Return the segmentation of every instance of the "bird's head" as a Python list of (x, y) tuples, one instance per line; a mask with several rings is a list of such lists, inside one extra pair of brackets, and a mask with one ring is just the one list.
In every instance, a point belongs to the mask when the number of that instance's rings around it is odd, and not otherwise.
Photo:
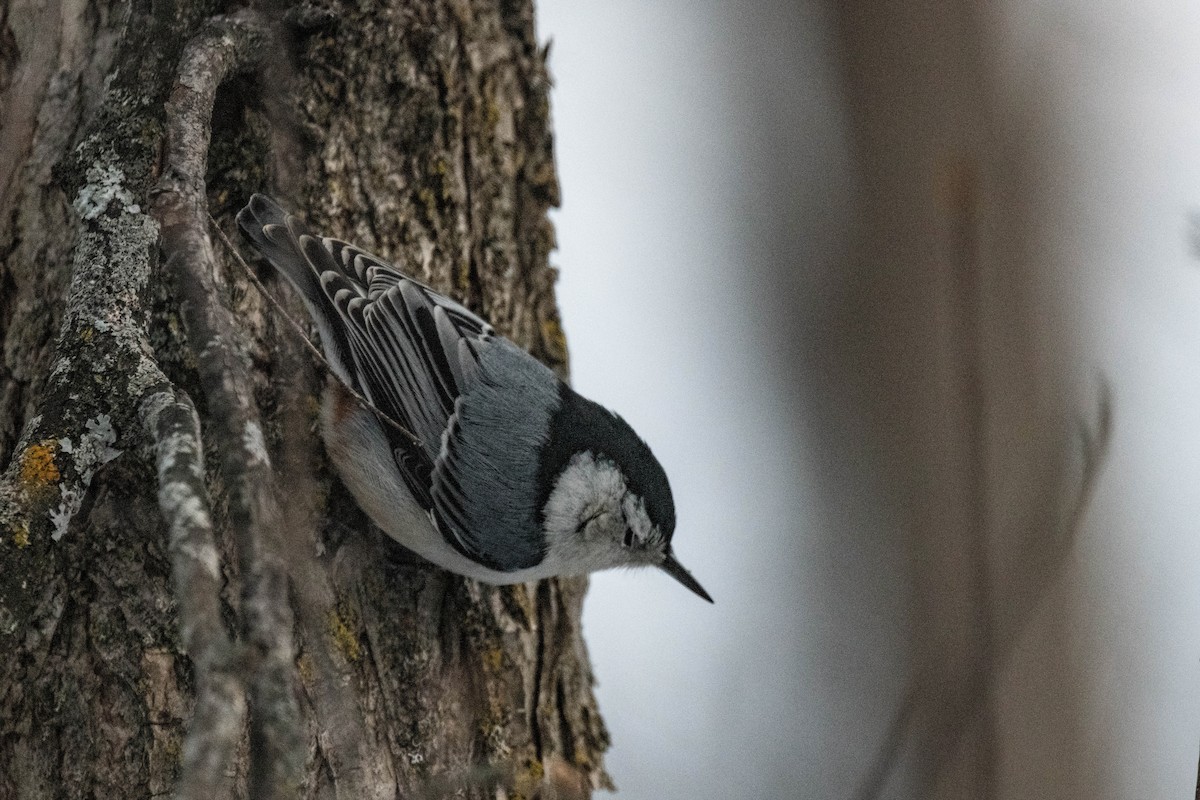
[(666, 475), (645, 444), (629, 430), (629, 434), (640, 446), (616, 456), (587, 450), (575, 453), (558, 474), (543, 510), (548, 559), (568, 566), (570, 572), (581, 573), (615, 567), (655, 566), (662, 569), (700, 597), (712, 602), (710, 596), (672, 554), (671, 541), (675, 526), (674, 504)]

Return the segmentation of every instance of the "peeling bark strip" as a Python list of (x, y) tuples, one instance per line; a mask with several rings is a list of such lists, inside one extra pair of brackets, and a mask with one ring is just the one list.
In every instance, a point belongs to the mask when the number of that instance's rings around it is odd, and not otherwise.
[(303, 758), (299, 711), (294, 692), (294, 651), (287, 574), (281, 557), (280, 516), (275, 477), (265, 444), (262, 423), (251, 395), (250, 367), (231, 341), (238, 330), (231, 313), (221, 302), (214, 281), (213, 247), (207, 232), (208, 208), (205, 183), (213, 106), (217, 91), (227, 77), (258, 62), (269, 45), (268, 29), (254, 11), (212, 19), (186, 47), (179, 68), (179, 78), (167, 104), (166, 155), (162, 176), (153, 194), (152, 213), (159, 223), (167, 274), (174, 283), (189, 341), (195, 350), (204, 393), (221, 441), (222, 472), (232, 489), (229, 516), (237, 551), (242, 586), (241, 629), (252, 658), (248, 661), (250, 700), (250, 795), (257, 798), (292, 798), (299, 784)]
[[(208, 0), (181, 0), (172, 4), (56, 4), (32, 15), (0, 13), (0, 41), (13, 64), (0, 68), (0, 300), (0, 653), (0, 751), (0, 798), (259, 797), (288, 784), (308, 798), (581, 797), (608, 783), (602, 760), (607, 742), (578, 621), (586, 580), (497, 588), (472, 583), (422, 563), (372, 528), (328, 469), (315, 427), (317, 379), (247, 278), (204, 235), (207, 208), (219, 230), (233, 231), (232, 215), (253, 191), (271, 191), (319, 227), (363, 243), (485, 315), (500, 330), (565, 376), (566, 356), (548, 259), (554, 236), (546, 211), (557, 199), (544, 55), (534, 36), (532, 5), (521, 0), (409, 0), (283, 9), (289, 52), (276, 54), (246, 13), (214, 19), (223, 9)], [(298, 751), (280, 735), (278, 762), (267, 751), (275, 725), (300, 732)], [(296, 299), (278, 283), (268, 289), (285, 304)], [(286, 771), (287, 752), (299, 753), (299, 773)], [(265, 54), (267, 78), (251, 67)]]

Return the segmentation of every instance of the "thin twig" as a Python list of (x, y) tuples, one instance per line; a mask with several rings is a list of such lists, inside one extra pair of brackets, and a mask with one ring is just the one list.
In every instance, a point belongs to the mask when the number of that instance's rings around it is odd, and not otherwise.
[(248, 278), (272, 308), (284, 319), (297, 335), (311, 355), (324, 367), (328, 375), (338, 382), (360, 405), (374, 413), (378, 418), (408, 439), (411, 444), (417, 447), (423, 447), (422, 440), (385, 412), (380, 409), (343, 379), (311, 341), (300, 323), (293, 318), (271, 294), (210, 214), (208, 217), (210, 224), (230, 254), (241, 267)]

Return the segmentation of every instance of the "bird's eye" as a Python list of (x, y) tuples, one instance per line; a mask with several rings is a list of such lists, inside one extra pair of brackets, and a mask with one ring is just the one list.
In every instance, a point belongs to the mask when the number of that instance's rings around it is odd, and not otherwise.
[(634, 537), (634, 533), (631, 527), (627, 527), (624, 536), (623, 541), (623, 545), (628, 548), (632, 546)]

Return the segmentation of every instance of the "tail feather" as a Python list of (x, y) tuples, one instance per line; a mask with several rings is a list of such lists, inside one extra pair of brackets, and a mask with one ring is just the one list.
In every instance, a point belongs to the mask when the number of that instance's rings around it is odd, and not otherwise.
[(329, 253), (322, 247), (303, 246), (306, 240), (311, 241), (308, 230), (300, 220), (288, 214), (274, 201), (265, 195), (254, 194), (236, 218), (239, 225), (254, 245), (300, 294), (310, 315), (316, 323), (327, 359), (340, 378), (351, 387), (362, 391), (354, 377), (353, 358), (339, 314), (321, 285), (320, 274), (324, 270), (340, 271)]

